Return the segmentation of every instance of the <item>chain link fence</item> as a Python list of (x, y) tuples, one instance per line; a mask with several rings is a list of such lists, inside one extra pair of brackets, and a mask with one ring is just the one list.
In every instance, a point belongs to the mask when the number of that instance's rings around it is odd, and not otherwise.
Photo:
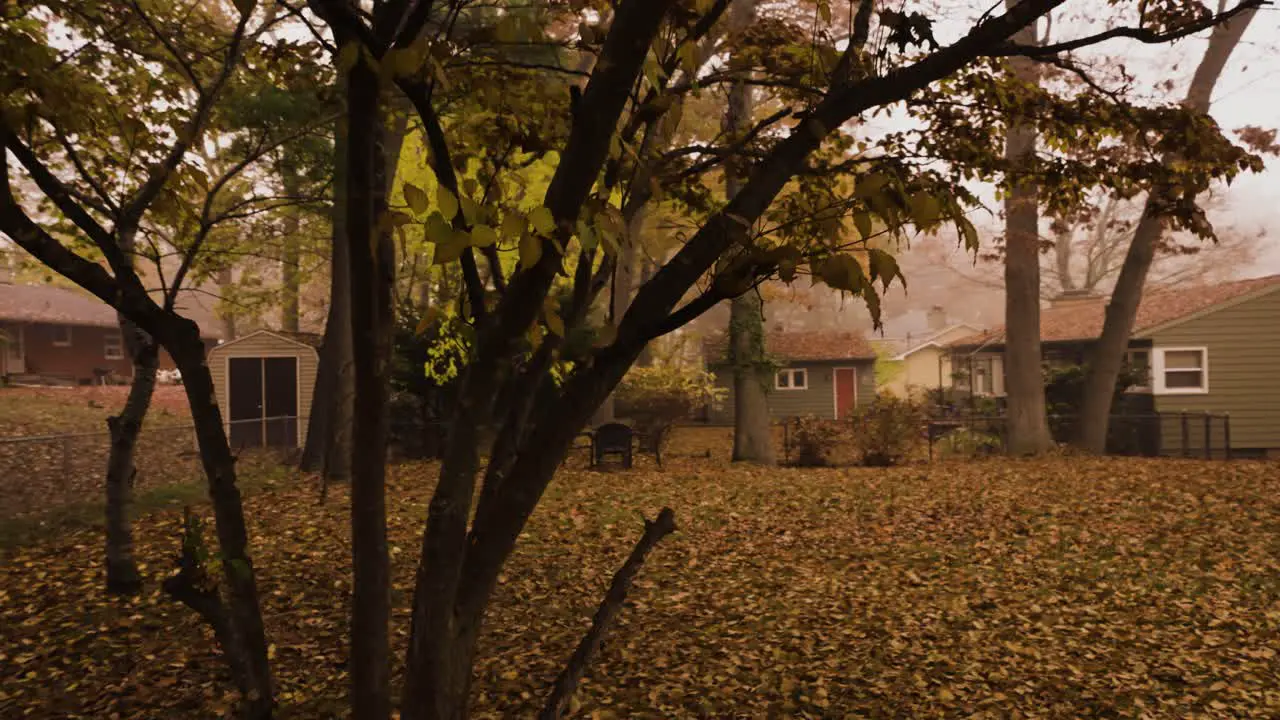
[[(100, 432), (0, 438), (0, 520), (35, 517), (67, 506), (104, 502), (104, 479), (112, 441), (106, 429)], [(205, 478), (193, 425), (155, 426), (144, 424), (136, 446), (135, 460), (136, 474), (133, 487), (135, 496), (151, 492), (205, 487)], [(293, 451), (297, 446), (298, 427), (305, 429), (305, 418), (279, 417), (228, 423), (228, 431), (233, 451), (242, 461), (273, 458), (280, 451)]]

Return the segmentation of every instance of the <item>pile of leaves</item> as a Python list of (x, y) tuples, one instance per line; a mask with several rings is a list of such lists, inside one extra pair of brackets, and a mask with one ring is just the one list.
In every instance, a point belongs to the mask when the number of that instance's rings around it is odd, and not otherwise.
[[(574, 704), (576, 717), (1275, 717), (1280, 714), (1280, 477), (1268, 463), (1114, 459), (999, 460), (879, 469), (755, 469), (675, 458), (664, 472), (638, 470), (622, 481), (602, 482), (599, 474), (566, 469), (553, 483), (505, 573), (481, 643), (474, 710), (480, 718), (531, 717), (584, 629), (609, 578), (641, 531), (640, 514), (652, 517), (663, 504), (676, 508), (679, 531), (659, 546), (637, 581), (626, 610)], [(0, 717), (218, 717), (231, 707), (230, 687), (206, 629), (157, 590), (179, 546), (179, 511), (144, 516), (136, 527), (148, 592), (133, 600), (108, 599), (101, 591), (100, 536), (92, 531), (70, 533), (9, 552), (0, 564)], [(347, 506), (339, 488), (320, 506), (312, 482), (293, 478), (246, 500), (283, 719), (345, 716), (347, 603), (350, 581)], [(394, 470), (389, 504), (396, 656), (402, 658), (418, 538), (436, 466), (416, 463)]]

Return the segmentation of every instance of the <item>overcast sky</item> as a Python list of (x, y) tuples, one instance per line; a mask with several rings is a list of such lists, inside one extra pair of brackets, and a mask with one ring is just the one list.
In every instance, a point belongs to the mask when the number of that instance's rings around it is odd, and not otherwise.
[[(1280, 8), (1268, 7), (1260, 10), (1249, 26), (1240, 45), (1236, 48), (1214, 91), (1211, 113), (1226, 131), (1246, 126), (1280, 127)], [(1141, 95), (1153, 100), (1182, 99), (1207, 43), (1208, 32), (1170, 44), (1148, 45), (1120, 38), (1081, 52), (1084, 59), (1118, 58), (1136, 78)], [(1229, 224), (1243, 231), (1270, 228), (1266, 251), (1258, 266), (1241, 275), (1256, 275), (1280, 272), (1280, 158), (1266, 157), (1267, 171), (1241, 176), (1225, 189), (1226, 207), (1210, 215), (1216, 224), (1224, 227)], [(1105, 29), (1102, 18), (1082, 19), (1081, 13), (1106, 8), (1104, 0), (1073, 0), (1055, 17), (1051, 40), (1059, 42)], [(949, 0), (937, 16), (955, 19), (939, 22), (935, 32), (943, 43), (950, 42), (971, 27), (973, 17), (991, 5), (991, 0)], [(1157, 90), (1157, 85), (1167, 79), (1175, 82), (1172, 91)]]

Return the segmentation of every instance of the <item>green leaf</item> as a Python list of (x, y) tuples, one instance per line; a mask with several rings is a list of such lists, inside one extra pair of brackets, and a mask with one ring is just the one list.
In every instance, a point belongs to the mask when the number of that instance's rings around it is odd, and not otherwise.
[(854, 214), (853, 221), (855, 227), (863, 240), (868, 239), (872, 234), (873, 227), (871, 214), (865, 210)]
[(832, 288), (856, 294), (861, 293), (866, 286), (865, 275), (857, 259), (846, 254), (832, 256), (821, 262), (817, 272), (818, 277), (826, 284)]
[(962, 216), (957, 219), (957, 226), (960, 232), (964, 244), (967, 250), (974, 251), (978, 250), (980, 246), (978, 233), (974, 225), (968, 218)]
[(482, 213), (478, 204), (468, 196), (463, 195), (458, 198), (465, 221), (469, 224), (476, 224), (482, 221)]
[(452, 237), (453, 231), (451, 226), (438, 210), (431, 214), (427, 219), (425, 227), (426, 239), (431, 242), (438, 243), (448, 242)]
[(528, 269), (537, 264), (541, 257), (543, 250), (542, 245), (542, 241), (538, 236), (531, 233), (527, 233), (521, 237), (518, 250), (521, 268)]
[(923, 228), (937, 223), (941, 207), (939, 201), (931, 195), (921, 191), (912, 194), (908, 200), (907, 205), (913, 221), (917, 228)]
[(457, 196), (443, 185), (437, 186), (437, 205), (444, 217), (451, 220), (458, 214), (459, 205)]
[(469, 244), (470, 236), (467, 232), (451, 231), (449, 238), (445, 241), (436, 243), (432, 264), (445, 264), (458, 260), (467, 248)]
[(478, 224), (473, 226), (470, 234), (471, 238), (471, 244), (476, 247), (488, 247), (496, 244), (498, 237), (496, 232), (492, 227), (482, 224)]
[(870, 271), (870, 278), (873, 283), (878, 277), (882, 282), (883, 288), (887, 291), (890, 283), (895, 277), (901, 279), (904, 288), (906, 283), (896, 259), (892, 254), (877, 248), (870, 248), (868, 252), (868, 263)]
[(404, 183), (403, 190), (404, 197), (411, 210), (417, 215), (421, 215), (426, 212), (429, 207), (429, 199), (425, 191), (419, 187), (410, 183)]
[(542, 235), (550, 236), (555, 230), (555, 220), (549, 208), (543, 207), (538, 207), (531, 212), (528, 219), (536, 232)]
[(526, 227), (526, 219), (519, 211), (511, 210), (504, 216), (501, 227), (501, 234), (504, 240), (510, 241), (517, 240), (524, 234)]

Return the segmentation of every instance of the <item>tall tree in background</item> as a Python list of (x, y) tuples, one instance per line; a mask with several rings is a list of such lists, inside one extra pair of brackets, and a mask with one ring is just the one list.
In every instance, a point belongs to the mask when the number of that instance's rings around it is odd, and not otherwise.
[[(1077, 445), (1083, 449), (1098, 454), (1105, 452), (1114, 389), (1121, 371), (1149, 271), (1164, 232), (1171, 224), (1178, 223), (1201, 235), (1212, 236), (1212, 229), (1196, 202), (1197, 197), (1207, 190), (1215, 175), (1208, 173), (1182, 173), (1179, 182), (1164, 182), (1149, 191), (1142, 215), (1135, 230), (1110, 299), (1101, 336), (1091, 349), (1085, 383)], [(1209, 113), (1213, 90), (1233, 51), (1256, 14), (1256, 9), (1251, 7), (1213, 28), (1204, 53), (1182, 105), (1194, 114), (1191, 122), (1202, 127), (1215, 125)], [(1183, 146), (1165, 153), (1160, 162), (1167, 167), (1185, 166), (1200, 159), (1197, 155), (1212, 152), (1217, 149), (1207, 144), (1203, 146)], [(1226, 11), (1226, 0), (1220, 0), (1219, 13)]]
[[(1006, 144), (1009, 181), (1005, 196), (1005, 385), (1007, 394), (1008, 452), (1017, 455), (1035, 455), (1046, 451), (1054, 444), (1049, 431), (1043, 379), (1040, 334), (1040, 274), (1039, 183), (1037, 179), (1037, 115), (1017, 113), (1009, 117)], [(1032, 58), (1012, 57), (1009, 62), (1014, 81), (1038, 88), (1040, 83), (1039, 66)], [(1013, 38), (1014, 42), (1028, 46), (1044, 45), (1035, 24), (1023, 28)], [(1018, 0), (1006, 0), (1006, 6), (1012, 8)]]
[[(772, 375), (766, 352), (764, 330), (764, 307), (760, 294), (753, 289), (731, 300), (728, 340), (729, 362), (733, 370), (734, 408), (734, 437), (732, 460), (770, 465), (776, 463), (768, 401)], [(729, 58), (730, 67), (739, 75), (729, 86), (723, 125), (725, 134), (731, 138), (739, 137), (749, 129), (753, 121), (753, 88), (749, 81), (751, 64), (736, 54)], [(731, 6), (728, 16), (729, 33), (736, 34), (745, 32), (755, 19), (755, 0), (739, 0)], [(725, 198), (731, 201), (740, 190), (749, 170), (744, 160), (736, 159), (725, 166)]]

